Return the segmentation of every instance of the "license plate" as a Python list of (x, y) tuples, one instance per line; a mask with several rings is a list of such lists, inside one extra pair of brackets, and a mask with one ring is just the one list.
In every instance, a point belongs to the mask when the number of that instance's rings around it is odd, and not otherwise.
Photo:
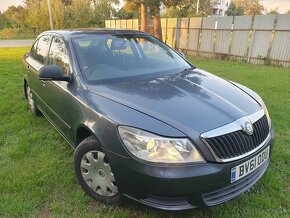
[(245, 162), (232, 168), (231, 171), (231, 183), (232, 183), (240, 179), (249, 174), (261, 166), (269, 157), (270, 146), (267, 147), (267, 148), (258, 154), (256, 156)]

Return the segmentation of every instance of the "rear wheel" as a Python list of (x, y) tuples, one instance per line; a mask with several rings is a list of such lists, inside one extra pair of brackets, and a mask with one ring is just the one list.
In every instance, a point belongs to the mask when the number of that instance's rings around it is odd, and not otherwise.
[(98, 141), (91, 135), (80, 143), (75, 151), (74, 156), (74, 166), (76, 175), (79, 183), (86, 193), (93, 198), (98, 201), (108, 203), (120, 203), (120, 197), (113, 172), (104, 152), (99, 145)]
[(29, 107), (31, 111), (34, 115), (39, 116), (41, 115), (41, 113), (37, 107), (37, 105), (35, 103), (33, 95), (31, 89), (28, 85), (27, 83), (26, 86), (26, 90), (25, 88), (27, 100), (29, 105)]

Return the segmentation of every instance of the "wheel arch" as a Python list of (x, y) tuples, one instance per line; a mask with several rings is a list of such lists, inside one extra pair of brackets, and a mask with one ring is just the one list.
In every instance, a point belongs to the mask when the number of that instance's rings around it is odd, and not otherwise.
[[(99, 143), (100, 143), (98, 139), (97, 134), (90, 128), (84, 124), (80, 124), (77, 128), (75, 134), (75, 139), (76, 143), (75, 147), (76, 147), (85, 139), (91, 136), (94, 136)], [(101, 143), (100, 146), (102, 147)]]

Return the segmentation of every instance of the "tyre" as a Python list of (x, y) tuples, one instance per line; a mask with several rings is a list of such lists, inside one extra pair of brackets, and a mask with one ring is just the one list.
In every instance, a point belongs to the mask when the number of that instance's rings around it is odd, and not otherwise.
[(26, 94), (25, 92), (26, 96), (29, 106), (30, 110), (33, 114), (37, 116), (41, 116), (42, 115), (40, 111), (37, 107), (36, 103), (35, 103), (33, 95), (31, 89), (28, 85), (26, 82), (26, 89), (25, 87)]
[(94, 199), (101, 202), (108, 203), (120, 203), (120, 197), (116, 183), (115, 178), (110, 165), (103, 150), (100, 146), (97, 140), (92, 135), (81, 142), (77, 147), (74, 153), (74, 167), (78, 182), (86, 193)]

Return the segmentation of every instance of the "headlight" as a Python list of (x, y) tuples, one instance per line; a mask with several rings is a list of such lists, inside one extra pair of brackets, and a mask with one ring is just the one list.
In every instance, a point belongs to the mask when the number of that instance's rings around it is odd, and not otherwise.
[(146, 161), (162, 163), (180, 163), (201, 162), (205, 162), (201, 155), (194, 146), (188, 139), (184, 138), (177, 139), (175, 138), (166, 138), (138, 129), (130, 127), (123, 126), (119, 126), (118, 129), (120, 137), (126, 147), (132, 154), (138, 158)]
[(268, 121), (269, 127), (270, 129), (271, 127), (271, 118), (270, 117), (266, 106), (262, 99), (261, 98), (261, 103), (266, 116)]

